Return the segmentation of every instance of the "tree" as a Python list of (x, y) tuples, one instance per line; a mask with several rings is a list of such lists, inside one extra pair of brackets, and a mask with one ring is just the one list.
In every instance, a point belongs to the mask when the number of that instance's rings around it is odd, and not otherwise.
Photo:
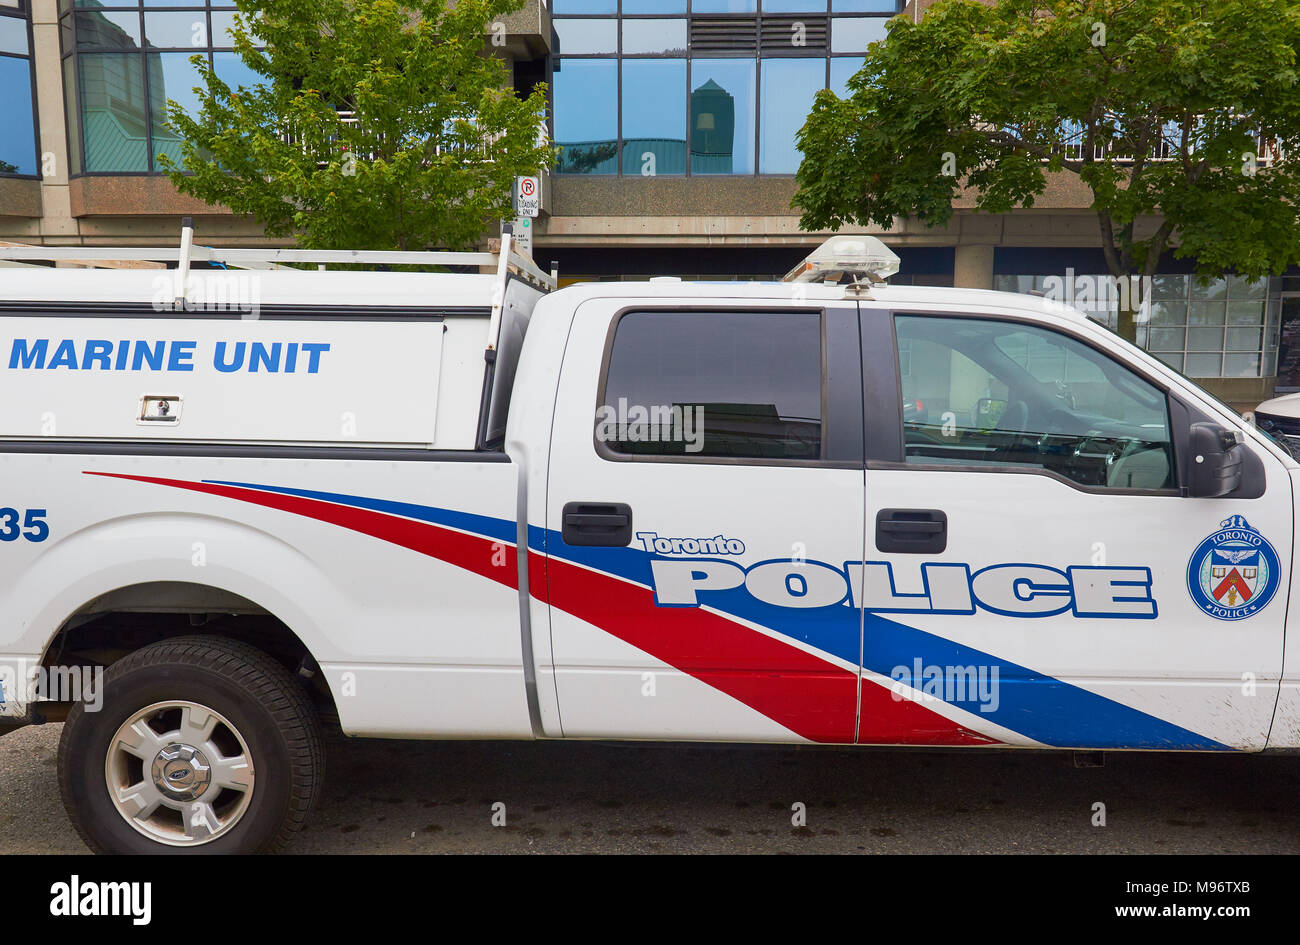
[[(1164, 251), (1193, 260), (1198, 275), (1209, 277), (1231, 270), (1251, 278), (1278, 273), (1300, 259), (1300, 83), (1296, 67), (1300, 43), (1300, 6), (1293, 0), (1000, 0), (991, 6), (974, 0), (939, 0), (917, 24), (901, 16), (891, 21), (888, 41), (871, 46), (863, 68), (849, 82), (847, 100), (822, 91), (797, 141), (806, 155), (796, 179), (804, 229), (875, 224), (888, 228), (896, 217), (912, 217), (937, 226), (951, 219), (954, 199), (965, 187), (981, 211), (997, 213), (1034, 205), (1052, 172), (1073, 172), (1089, 187), (1111, 277), (1154, 276)], [(1119, 333), (1133, 341), (1135, 300), (1119, 311)], [(1264, 163), (1260, 147), (1272, 148), (1272, 159)], [(1160, 220), (1154, 227), (1141, 225), (1154, 214)]]
[(244, 63), (264, 79), (252, 87), (231, 88), (196, 56), (204, 87), (197, 88), (201, 112), (189, 116), (174, 102), (168, 102), (169, 122), (182, 139), (180, 168), (163, 154), (158, 159), (179, 191), (257, 218), (269, 235), (294, 236), (307, 248), (421, 249), (470, 247), (498, 217), (510, 216), (513, 179), (550, 166), (554, 153), (538, 133), (546, 114), (546, 88), (540, 84), (524, 99), (512, 93), (507, 64), (485, 51), (489, 29), (519, 4), (517, 0), (265, 0), (239, 0), (235, 46)]

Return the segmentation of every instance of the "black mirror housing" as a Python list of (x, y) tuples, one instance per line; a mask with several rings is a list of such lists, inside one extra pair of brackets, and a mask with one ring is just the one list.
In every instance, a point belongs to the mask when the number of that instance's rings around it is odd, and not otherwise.
[(1244, 446), (1240, 442), (1237, 433), (1223, 428), (1212, 422), (1196, 422), (1191, 425), (1190, 432), (1189, 494), (1194, 497), (1212, 498), (1226, 496), (1236, 491), (1242, 483)]

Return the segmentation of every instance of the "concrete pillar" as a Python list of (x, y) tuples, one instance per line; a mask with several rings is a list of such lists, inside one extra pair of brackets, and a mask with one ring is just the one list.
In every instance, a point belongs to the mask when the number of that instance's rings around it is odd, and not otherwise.
[(32, 0), (33, 58), (37, 85), (39, 158), (41, 163), (43, 216), (41, 222), (42, 237), (76, 237), (79, 231), (76, 219), (71, 215), (64, 90), (58, 26), (58, 0)]
[(958, 245), (955, 250), (954, 273), (954, 287), (963, 288), (990, 289), (994, 288), (994, 247), (990, 245)]

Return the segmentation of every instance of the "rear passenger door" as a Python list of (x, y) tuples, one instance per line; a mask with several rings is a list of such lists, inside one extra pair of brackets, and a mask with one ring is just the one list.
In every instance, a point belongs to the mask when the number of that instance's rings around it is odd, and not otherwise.
[(565, 356), (554, 414), (547, 506), (545, 590), (550, 605), (552, 667), (564, 736), (651, 737), (726, 740), (854, 742), (861, 621), (845, 563), (861, 559), (863, 529), (863, 464), (859, 324), (853, 303), (823, 308), (763, 300), (705, 308), (624, 300), (587, 300), (576, 312)]
[[(1087, 326), (1047, 324), (1010, 316), (888, 312), (864, 310), (868, 375), (897, 377), (896, 385), (878, 385), (868, 406), (867, 559), (864, 569), (864, 688), (882, 687), (943, 714), (973, 732), (1002, 743), (1086, 748), (1247, 749), (1264, 747), (1278, 690), (1292, 538), (1290, 480), (1281, 462), (1248, 440), (1247, 484), (1222, 499), (1187, 495), (1190, 424), (1208, 418)], [(864, 710), (864, 740), (881, 740)]]

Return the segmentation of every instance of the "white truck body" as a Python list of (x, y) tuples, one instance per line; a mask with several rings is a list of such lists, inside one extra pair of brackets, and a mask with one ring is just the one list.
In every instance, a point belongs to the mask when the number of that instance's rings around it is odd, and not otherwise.
[[(0, 539), (1, 662), (12, 668), (0, 714), (28, 719), (47, 711), (29, 669), (69, 660), (87, 626), (96, 632), (77, 660), (113, 662), (104, 638), (122, 615), (271, 615), (293, 638), (347, 735), (419, 738), (602, 738), (813, 743), (1247, 751), (1300, 748), (1300, 634), (1286, 632), (1297, 555), (1294, 526), (1296, 463), (1286, 451), (1168, 367), (1068, 308), (1031, 296), (954, 289), (786, 284), (598, 283), (544, 295), (521, 280), (458, 274), (261, 272), (256, 313), (156, 311), (157, 273), (29, 271), (0, 274)], [(782, 417), (779, 438), (744, 419), (722, 455), (709, 456), (728, 376), (759, 384), (805, 350), (763, 348), (747, 327), (780, 318), (818, 333), (820, 418)], [(604, 437), (600, 423), (621, 421), (614, 385), (634, 361), (632, 393), (662, 382), (692, 393), (661, 406), (702, 410), (705, 449), (638, 454), (637, 436)], [(1066, 373), (1022, 395), (985, 378), (978, 331), (1031, 360), (1059, 339)], [(1236, 486), (1218, 496), (1192, 481), (1215, 458), (1185, 431), (1198, 424), (1235, 435)], [(492, 423), (480, 419), (494, 301), (503, 305)], [(570, 542), (568, 530), (619, 522), (618, 503), (631, 509), (627, 539)], [(1069, 419), (1092, 397), (1118, 418), (1123, 435)], [(708, 323), (712, 335), (656, 354), (655, 340)], [(170, 397), (179, 420), (140, 419)], [(938, 541), (934, 551), (889, 550), (891, 541)], [(743, 456), (750, 438), (790, 453)], [(243, 368), (222, 370), (244, 343)]]

